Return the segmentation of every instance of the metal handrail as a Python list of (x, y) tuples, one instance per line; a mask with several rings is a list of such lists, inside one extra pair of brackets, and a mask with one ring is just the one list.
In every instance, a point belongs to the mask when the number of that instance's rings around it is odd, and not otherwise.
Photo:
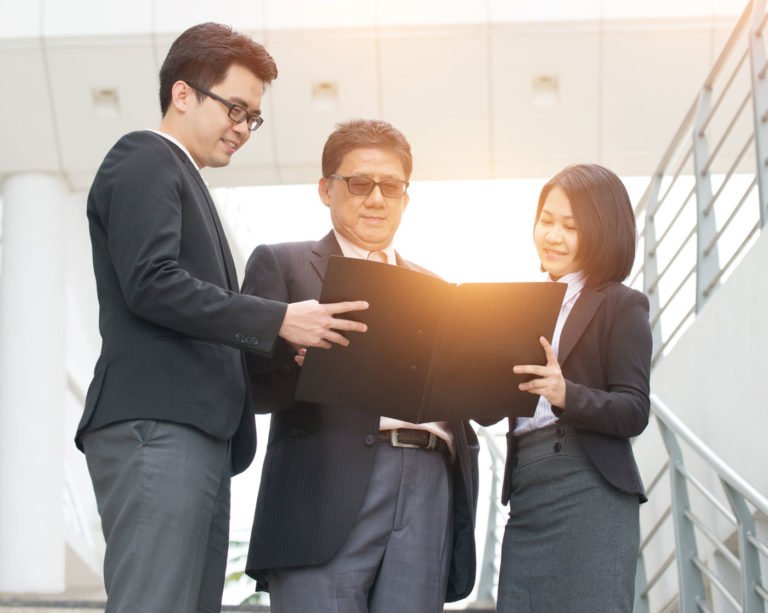
[(474, 602), (475, 606), (484, 606), (490, 603), (495, 603), (495, 587), (498, 574), (498, 560), (500, 553), (501, 542), (497, 534), (499, 527), (499, 518), (504, 518), (505, 510), (500, 503), (501, 478), (506, 460), (506, 453), (499, 449), (493, 434), (485, 428), (479, 428), (478, 433), (485, 443), (484, 447), (488, 452), (492, 464), (490, 494), (484, 547), (477, 587), (477, 594)]
[[(766, 21), (765, 0), (751, 0), (747, 5), (660, 161), (648, 187), (635, 207), (636, 225), (644, 231), (643, 262), (630, 284), (645, 291), (652, 298), (650, 318), (655, 346), (654, 365), (671, 349), (693, 312), (694, 317), (712, 296), (733, 265), (751, 244), (756, 231), (768, 220), (768, 170), (764, 162), (768, 159), (768, 84), (762, 70), (767, 63), (762, 28)], [(728, 159), (723, 159), (724, 177), (712, 195), (712, 164), (723, 157), (726, 141), (738, 124), (748, 122), (747, 108), (754, 122), (753, 131), (738, 142), (738, 151), (728, 153)], [(755, 152), (755, 164), (751, 166), (752, 181), (735, 204), (728, 190), (743, 167), (751, 162), (747, 155), (751, 150)], [(685, 169), (693, 157), (693, 188), (678, 189)], [(688, 258), (691, 239), (696, 241), (696, 259), (694, 267), (675, 265)], [(732, 222), (737, 218), (747, 220), (753, 215), (756, 221), (749, 232)], [(739, 91), (744, 82), (738, 78), (748, 67), (751, 80), (745, 90)], [(696, 222), (690, 225), (684, 211), (692, 212), (695, 205)], [(695, 279), (695, 294), (691, 295), (689, 282), (691, 273)], [(723, 254), (721, 263), (719, 250), (725, 248), (731, 252)], [(660, 245), (672, 243), (660, 254)], [(733, 101), (733, 108), (724, 103), (727, 98)], [(756, 197), (757, 207), (749, 208)], [(667, 309), (675, 301), (676, 309)], [(683, 304), (687, 301), (692, 305), (690, 309)], [(715, 115), (722, 121), (713, 122)], [(670, 206), (674, 214), (667, 215)]]
[(758, 490), (748, 482), (736, 471), (709, 448), (656, 394), (652, 393), (650, 397), (652, 408), (655, 416), (666, 425), (693, 450), (711, 466), (722, 480), (728, 483), (740, 494), (745, 498), (749, 499), (758, 511), (768, 516), (768, 499)]
[[(656, 570), (651, 581), (642, 581), (645, 574), (644, 555), (662, 527), (671, 519), (675, 533), (676, 550), (672, 555), (676, 564), (679, 586), (679, 605), (681, 611), (710, 610), (710, 599), (713, 589), (736, 610), (745, 612), (764, 611), (768, 603), (768, 594), (761, 575), (760, 556), (768, 557), (768, 543), (758, 538), (754, 525), (754, 516), (761, 514), (768, 517), (768, 498), (723, 460), (690, 429), (656, 394), (650, 395), (651, 411), (658, 423), (663, 440), (669, 454), (668, 472), (670, 476), (671, 502), (641, 541), (636, 601), (644, 600), (642, 610), (648, 610), (649, 593), (673, 564), (668, 556)], [(688, 495), (688, 484), (693, 486), (703, 495), (701, 501), (721, 513), (734, 526), (739, 539), (737, 551), (733, 550), (711, 525), (703, 519), (702, 515), (693, 511)], [(680, 442), (717, 476), (732, 512), (699, 480), (686, 469)], [(737, 589), (705, 561), (698, 551), (697, 536), (702, 538), (742, 579)], [(710, 586), (710, 597), (706, 594), (705, 584)]]

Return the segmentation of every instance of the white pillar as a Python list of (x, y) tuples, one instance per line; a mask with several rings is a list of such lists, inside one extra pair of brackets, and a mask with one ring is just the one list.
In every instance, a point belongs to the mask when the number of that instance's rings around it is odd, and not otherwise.
[(63, 211), (66, 188), (59, 178), (41, 173), (7, 176), (2, 186), (3, 207), (2, 268), (0, 275), (0, 592), (22, 593), (27, 592), (50, 593), (65, 589), (65, 542), (63, 518), (65, 399), (64, 295), (65, 263)]

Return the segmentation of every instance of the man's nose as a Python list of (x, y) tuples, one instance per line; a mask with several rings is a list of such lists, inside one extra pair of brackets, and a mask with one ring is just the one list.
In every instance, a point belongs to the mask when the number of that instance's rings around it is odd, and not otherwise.
[(372, 190), (366, 198), (364, 203), (368, 206), (382, 206), (386, 203), (383, 195), (381, 191), (381, 185), (374, 185)]
[(233, 125), (233, 129), (236, 133), (240, 135), (243, 143), (249, 138), (251, 133), (249, 129), (246, 121), (242, 121)]

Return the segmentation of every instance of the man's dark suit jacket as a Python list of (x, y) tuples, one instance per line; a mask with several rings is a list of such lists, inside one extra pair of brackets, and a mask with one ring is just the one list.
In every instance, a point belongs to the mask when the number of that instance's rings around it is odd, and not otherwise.
[[(584, 449), (599, 473), (617, 490), (638, 495), (641, 501), (646, 501), (645, 491), (632, 452), (630, 437), (639, 435), (647, 425), (649, 417), (649, 383), (652, 342), (648, 317), (649, 307), (646, 295), (618, 283), (609, 283), (594, 289), (584, 288), (569, 315), (561, 335), (558, 358), (566, 384), (566, 410), (552, 407), (560, 422), (574, 428)], [(517, 440), (512, 434), (514, 420), (510, 418), (510, 431), (507, 436), (508, 452), (502, 496), (503, 505), (509, 501), (512, 466)]]
[(90, 189), (87, 208), (100, 313), (99, 318), (102, 347), (76, 436), (76, 444), (82, 449), (81, 434), (116, 422), (134, 419), (155, 419), (191, 425), (221, 440), (233, 438), (233, 469), (236, 474), (250, 464), (255, 451), (255, 425), (246, 382), (247, 374), (242, 349), (271, 354), (285, 313), (286, 305), (239, 294), (234, 263), (213, 202), (198, 170), (179, 147), (152, 131), (133, 132), (120, 139), (106, 156)]
[[(267, 589), (266, 570), (320, 564), (332, 558), (349, 534), (360, 509), (376, 454), (379, 417), (365, 412), (294, 401), (294, 392), (300, 369), (293, 362), (293, 352), (280, 340), (274, 358), (268, 361), (249, 354), (248, 359), (257, 413), (272, 413), (269, 441), (263, 469), (247, 563), (246, 572), (258, 580), (258, 589)], [(300, 242), (257, 247), (249, 260), (242, 292), (282, 301), (318, 299), (330, 255), (343, 255), (332, 231), (319, 242)], [(464, 421), (450, 424), (455, 438), (457, 457), (453, 470), (454, 492), (454, 542), (447, 597), (448, 601), (457, 600), (469, 594), (474, 584), (476, 566), (474, 532), (476, 502), (478, 441), (472, 428)], [(398, 259), (398, 265), (417, 267)]]

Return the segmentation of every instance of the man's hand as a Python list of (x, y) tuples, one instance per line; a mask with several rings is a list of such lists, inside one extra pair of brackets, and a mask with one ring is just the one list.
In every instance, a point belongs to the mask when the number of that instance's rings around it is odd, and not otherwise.
[(313, 347), (330, 348), (333, 342), (347, 347), (349, 340), (338, 331), (347, 332), (365, 332), (367, 328), (366, 324), (344, 319), (336, 319), (334, 315), (367, 309), (369, 305), (364, 301), (355, 301), (327, 304), (320, 304), (315, 299), (289, 304), (281, 327), (278, 334), (295, 347)]

